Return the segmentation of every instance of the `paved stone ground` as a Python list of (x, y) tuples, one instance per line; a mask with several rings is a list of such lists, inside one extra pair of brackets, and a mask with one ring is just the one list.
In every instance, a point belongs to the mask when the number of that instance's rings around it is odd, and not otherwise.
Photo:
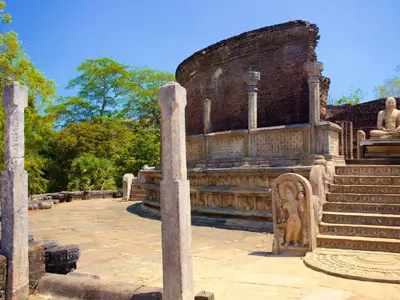
[[(314, 271), (306, 267), (300, 257), (271, 256), (272, 235), (242, 231), (192, 226), (195, 292), (206, 290), (214, 292), (217, 300), (222, 299), (238, 300), (249, 299), (254, 300), (267, 299), (318, 300), (349, 299), (391, 300), (400, 299), (400, 285), (368, 282), (338, 278)], [(126, 209), (134, 204), (130, 202), (120, 202), (114, 199), (100, 199), (58, 204), (54, 209), (29, 213), (29, 232), (37, 239), (58, 239), (61, 244), (79, 244), (82, 252), (77, 271), (81, 273), (96, 274), (104, 280), (131, 282), (137, 282), (153, 286), (162, 286), (161, 241), (161, 221), (141, 217), (132, 213)], [(46, 299), (36, 297), (32, 299)]]

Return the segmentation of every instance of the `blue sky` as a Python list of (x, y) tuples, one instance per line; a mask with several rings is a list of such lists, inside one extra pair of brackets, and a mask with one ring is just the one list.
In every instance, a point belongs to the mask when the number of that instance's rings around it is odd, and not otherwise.
[(321, 37), (317, 49), (318, 59), (325, 64), (324, 75), (331, 78), (330, 97), (337, 98), (347, 93), (350, 88), (360, 88), (368, 93), (368, 100), (374, 99), (373, 87), (396, 75), (394, 68), (400, 64), (400, 0), (365, 1), (349, 0), (288, 1), (250, 0), (171, 0), (167, 1), (111, 0), (6, 0), (7, 4), (6, 11), (12, 14), (13, 22), (11, 26), (3, 26), (1, 30), (12, 29), (18, 33), (26, 51), (34, 63), (47, 77), (56, 81), (60, 95), (72, 94), (64, 89), (68, 81), (76, 75), (75, 69), (84, 59), (108, 56), (118, 61), (139, 67), (143, 66), (174, 73), (179, 63), (194, 52), (218, 41), (243, 32), (291, 20), (306, 20), (318, 25)]

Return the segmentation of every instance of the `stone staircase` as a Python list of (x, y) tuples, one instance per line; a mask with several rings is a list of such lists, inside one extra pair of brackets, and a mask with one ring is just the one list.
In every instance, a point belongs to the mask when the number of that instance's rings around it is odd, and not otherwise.
[(136, 183), (132, 183), (131, 188), (130, 196), (129, 200), (132, 201), (143, 201), (143, 200), (146, 195), (146, 193), (144, 189), (141, 189), (140, 185)]
[(333, 184), (330, 185), (326, 203), (323, 208), (323, 215), (317, 242), (318, 247), (325, 248), (347, 249), (358, 250), (392, 252), (400, 252), (400, 166), (388, 165), (349, 165), (336, 167), (336, 173)]

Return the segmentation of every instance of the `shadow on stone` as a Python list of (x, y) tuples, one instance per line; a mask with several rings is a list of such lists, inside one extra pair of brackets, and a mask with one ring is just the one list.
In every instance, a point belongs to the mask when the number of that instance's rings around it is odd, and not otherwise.
[[(253, 232), (258, 232), (271, 233), (272, 231), (271, 227), (268, 222), (246, 219), (236, 218), (229, 216), (223, 216), (201, 215), (192, 213), (191, 222), (193, 226), (206, 227), (212, 227), (222, 229), (235, 230), (239, 230)], [(134, 214), (143, 218), (146, 218), (154, 220), (160, 220), (160, 213), (157, 209), (149, 208), (148, 207), (144, 208), (142, 202), (139, 202), (132, 205), (128, 206), (126, 210), (130, 213)]]
[(257, 251), (255, 252), (251, 252), (248, 254), (252, 256), (267, 257), (301, 257), (304, 256), (297, 252), (287, 252), (279, 254), (274, 254), (273, 252), (263, 251)]

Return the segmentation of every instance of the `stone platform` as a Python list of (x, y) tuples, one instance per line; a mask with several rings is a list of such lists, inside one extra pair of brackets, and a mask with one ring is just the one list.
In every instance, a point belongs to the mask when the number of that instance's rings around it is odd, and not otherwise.
[(346, 164), (349, 165), (400, 165), (400, 158), (365, 158), (361, 159), (346, 159)]
[(360, 142), (360, 146), (362, 150), (362, 156), (368, 158), (368, 157), (375, 158), (383, 158), (400, 157), (400, 140), (369, 139), (370, 140), (364, 140)]
[(317, 248), (314, 252), (308, 252), (303, 261), (307, 266), (315, 270), (323, 272), (327, 274), (345, 278), (358, 280), (380, 282), (400, 284), (400, 254), (380, 252), (354, 251), (321, 248)]

